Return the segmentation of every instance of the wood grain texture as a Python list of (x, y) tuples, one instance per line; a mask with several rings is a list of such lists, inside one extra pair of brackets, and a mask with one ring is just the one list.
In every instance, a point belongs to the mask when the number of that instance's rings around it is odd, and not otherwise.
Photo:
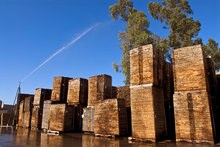
[(41, 129), (42, 123), (43, 108), (37, 107), (39, 106), (34, 106), (32, 109), (31, 125), (31, 129), (32, 127), (35, 128)]
[(208, 92), (204, 91), (205, 92), (197, 92), (187, 93), (189, 92), (183, 93), (175, 93), (174, 96), (174, 104), (176, 135), (176, 139), (195, 140), (199, 140), (214, 141), (214, 140), (211, 115), (209, 104), (209, 98), (210, 96)]
[(151, 44), (143, 46), (133, 49), (130, 51), (130, 66), (131, 86), (134, 85), (148, 84), (151, 83), (157, 86), (162, 86), (163, 74), (163, 68), (165, 60), (164, 61), (164, 56), (163, 52), (158, 49)]
[(21, 127), (23, 126), (23, 122), (24, 118), (23, 119), (23, 114), (24, 110), (23, 112), (24, 106), (24, 101), (23, 99), (20, 103), (19, 110), (19, 115), (18, 122), (18, 126)]
[(118, 86), (117, 89), (117, 98), (124, 98), (125, 99), (126, 107), (130, 107), (130, 87), (128, 86)]
[(24, 112), (32, 112), (33, 102), (33, 100), (34, 96), (29, 96), (25, 98), (24, 105)]
[(48, 130), (46, 129), (48, 129), (48, 125), (50, 116), (50, 108), (52, 101), (50, 100), (45, 100), (44, 102), (43, 109), (42, 124), (41, 128), (44, 129)]
[(114, 135), (120, 135), (127, 134), (127, 124), (125, 100), (124, 99), (120, 99), (114, 98), (112, 99), (100, 100), (95, 102), (94, 119), (94, 132), (95, 134)]
[(175, 91), (179, 91), (196, 90), (205, 89), (210, 92), (210, 87), (208, 73), (208, 68), (206, 55), (204, 51), (203, 50), (201, 45), (193, 45), (195, 46), (191, 46), (177, 49), (173, 50), (173, 62), (174, 82), (174, 87)]
[(67, 99), (67, 103), (70, 105), (79, 104), (83, 104), (87, 105), (88, 97), (88, 80), (86, 79), (80, 78), (76, 78), (78, 79), (73, 79), (69, 80), (68, 94)]
[(35, 91), (34, 99), (33, 102), (33, 106), (40, 106), (42, 109), (43, 105), (44, 100), (50, 100), (51, 98), (51, 96), (52, 90), (50, 89), (37, 88)]
[(88, 84), (88, 106), (94, 106), (94, 101), (107, 99), (112, 98), (112, 77), (108, 75), (102, 74), (104, 75), (96, 75), (98, 76), (89, 77)]
[(90, 132), (94, 132), (94, 108), (85, 108), (87, 107), (83, 108), (83, 124), (82, 131)]
[(60, 77), (54, 77), (53, 86), (51, 98), (52, 101), (64, 102), (65, 103), (67, 102), (68, 88), (68, 84), (70, 79), (71, 79), (73, 78), (58, 76)]
[(143, 87), (139, 86), (141, 87), (132, 88), (130, 89), (131, 95), (131, 108), (132, 128), (132, 137), (153, 140), (160, 140), (165, 139), (166, 135), (165, 121), (164, 110), (164, 104), (163, 89), (159, 87)]

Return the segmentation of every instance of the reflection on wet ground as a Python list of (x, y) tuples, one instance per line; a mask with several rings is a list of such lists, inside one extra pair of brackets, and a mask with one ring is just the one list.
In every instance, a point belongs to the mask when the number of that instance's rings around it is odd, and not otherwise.
[(77, 133), (65, 133), (58, 135), (48, 135), (48, 134), (38, 130), (38, 131), (22, 128), (0, 128), (0, 147), (13, 147), (11, 146), (20, 147), (18, 146), (24, 147), (28, 146), (35, 147), (60, 147), (65, 146), (65, 147), (69, 146), (76, 147), (214, 147), (214, 146), (218, 147), (218, 145), (210, 145), (206, 143), (199, 144), (187, 143), (186, 142), (176, 143), (175, 141), (171, 142), (161, 142), (154, 144), (155, 143), (138, 142), (134, 142), (130, 143), (127, 138), (128, 137), (111, 138), (95, 137), (95, 136), (91, 134)]

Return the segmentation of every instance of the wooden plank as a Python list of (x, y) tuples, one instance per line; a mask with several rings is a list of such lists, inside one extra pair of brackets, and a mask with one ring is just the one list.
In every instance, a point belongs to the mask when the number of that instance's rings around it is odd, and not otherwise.
[(0, 115), (1, 119), (0, 118), (1, 121), (1, 125), (12, 125), (13, 123), (14, 113), (3, 113)]
[(19, 112), (18, 125), (20, 127), (24, 126), (23, 125), (23, 118), (24, 120), (23, 116), (24, 102), (24, 101), (23, 99), (20, 103), (20, 104), (19, 108), (20, 106)]
[(41, 129), (42, 123), (43, 108), (41, 108), (38, 106), (34, 106), (32, 110), (31, 124), (31, 128)]
[(88, 80), (86, 79), (80, 78), (76, 78), (78, 79), (73, 79), (69, 80), (68, 94), (67, 99), (67, 103), (70, 105), (79, 104), (83, 104), (87, 105), (88, 97)]
[(124, 98), (125, 99), (126, 107), (130, 107), (130, 87), (128, 86), (118, 86), (117, 89), (117, 98)]
[(124, 99), (120, 99), (114, 98), (112, 99), (100, 100), (95, 102), (94, 119), (94, 132), (95, 134), (114, 135), (120, 135), (127, 134), (127, 126), (125, 101)]
[(33, 100), (34, 96), (29, 96), (25, 98), (24, 105), (24, 112), (30, 112), (31, 114), (33, 105)]

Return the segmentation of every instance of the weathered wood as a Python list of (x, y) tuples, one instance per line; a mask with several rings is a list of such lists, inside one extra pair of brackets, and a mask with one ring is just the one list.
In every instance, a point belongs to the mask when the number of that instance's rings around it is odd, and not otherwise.
[(24, 100), (20, 101), (19, 109), (20, 107), (19, 112), (18, 125), (20, 127), (24, 126), (23, 125), (23, 123), (24, 117), (23, 119), (23, 114), (24, 110), (23, 112), (24, 106)]
[(33, 100), (34, 96), (29, 96), (25, 98), (24, 105), (24, 112), (30, 112), (31, 114), (33, 105)]
[(90, 132), (94, 132), (94, 108), (85, 108), (87, 107), (83, 108), (83, 124), (82, 131)]
[(53, 101), (49, 100), (45, 100), (44, 102), (43, 109), (42, 124), (41, 128), (47, 130), (48, 130), (48, 124), (50, 116), (50, 110), (51, 102)]
[(62, 132), (71, 131), (73, 130), (73, 120), (74, 110), (74, 106), (70, 106), (66, 104), (51, 104), (50, 108), (50, 112), (49, 125), (48, 130), (54, 131), (58, 131)]
[(31, 112), (24, 112), (23, 115), (24, 115), (23, 118), (24, 119), (23, 122), (23, 126), (21, 127), (28, 128), (31, 126)]
[(31, 128), (34, 128), (41, 129), (42, 123), (43, 108), (40, 108), (40, 106), (34, 106), (32, 109), (31, 125)]
[(94, 106), (94, 101), (98, 100), (102, 100), (112, 98), (112, 77), (108, 75), (102, 74), (104, 75), (99, 75), (91, 77), (89, 77), (88, 84), (88, 106)]
[(51, 98), (52, 101), (64, 102), (65, 103), (67, 102), (68, 86), (69, 80), (73, 78), (65, 77), (61, 77), (61, 76), (59, 77), (54, 77), (53, 86)]
[(134, 85), (148, 84), (151, 83), (154, 85), (158, 86), (162, 86), (163, 74), (163, 66), (165, 61), (164, 58), (163, 52), (158, 49), (151, 44), (137, 48), (133, 49), (130, 52), (130, 66), (131, 82), (131, 86)]
[(112, 87), (112, 98), (117, 98), (117, 87), (113, 86)]
[(76, 78), (78, 79), (73, 79), (69, 80), (67, 102), (70, 105), (79, 104), (83, 104), (87, 105), (88, 97), (88, 80), (86, 79), (80, 78)]
[(174, 82), (174, 87), (175, 91), (179, 91), (194, 90), (207, 89), (205, 90), (210, 91), (210, 87), (208, 73), (207, 57), (204, 51), (203, 50), (201, 45), (193, 45), (195, 46), (191, 46), (177, 49), (173, 50), (173, 56), (172, 64), (173, 62)]
[(126, 100), (122, 99), (112, 98), (114, 99), (100, 100), (95, 102), (94, 119), (94, 132), (95, 134), (114, 135), (122, 135), (127, 134), (127, 123), (126, 112), (125, 101)]
[(117, 89), (117, 98), (124, 98), (125, 99), (126, 107), (130, 107), (130, 87), (128, 86), (118, 86)]
[(134, 138), (138, 138), (150, 140), (163, 140), (166, 138), (165, 119), (164, 104), (163, 89), (159, 87), (152, 86), (146, 87), (141, 86), (137, 87), (139, 86), (133, 87), (131, 86), (130, 92), (131, 96), (131, 108), (132, 128), (132, 137)]
[(1, 125), (12, 125), (13, 123), (14, 113), (3, 113), (0, 115), (1, 119), (0, 118), (1, 121)]
[(33, 106), (40, 106), (41, 109), (43, 106), (44, 99), (45, 100), (50, 100), (51, 98), (51, 96), (52, 90), (50, 89), (37, 88), (35, 91), (34, 99), (33, 104)]
[(210, 94), (207, 92), (195, 92), (187, 93), (189, 92), (183, 93), (184, 92), (180, 93), (175, 93), (174, 96), (174, 103), (175, 121), (176, 135), (176, 139), (191, 140), (201, 140), (205, 141), (214, 142), (214, 137), (212, 123), (212, 118), (209, 104)]

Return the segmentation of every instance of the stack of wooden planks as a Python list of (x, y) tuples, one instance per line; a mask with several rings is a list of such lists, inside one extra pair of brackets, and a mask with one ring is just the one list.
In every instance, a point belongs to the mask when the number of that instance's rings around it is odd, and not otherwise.
[(132, 129), (132, 137), (129, 137), (129, 140), (136, 140), (149, 141), (154, 142), (158, 140), (162, 140), (166, 139), (165, 113), (164, 106), (163, 77), (164, 79), (164, 66), (165, 62), (163, 52), (158, 49), (151, 44), (130, 50), (130, 71), (131, 80), (130, 91), (131, 107)]
[[(20, 102), (25, 100), (26, 97), (28, 97), (28, 96), (35, 96), (31, 94), (24, 94), (24, 93), (20, 93), (18, 96), (19, 97), (19, 100), (17, 105), (18, 106), (18, 113), (17, 112), (15, 113), (16, 114), (16, 119), (18, 120), (19, 118), (22, 118), (23, 116), (19, 116), (20, 113), (19, 113), (19, 110), (20, 110)], [(24, 104), (23, 104), (23, 107), (24, 107)], [(17, 121), (17, 123), (19, 122)], [(17, 111), (17, 110), (16, 110)], [(22, 113), (23, 113), (23, 112)], [(23, 115), (23, 114), (22, 114)]]
[(213, 104), (215, 98), (212, 92), (211, 88), (214, 83), (215, 79), (213, 76), (214, 69), (211, 59), (207, 58), (207, 56), (203, 50), (201, 44), (192, 46), (181, 48), (173, 50), (173, 62), (174, 82), (174, 86), (175, 92), (173, 96), (174, 98), (175, 126), (176, 136), (176, 141), (186, 141), (193, 142), (191, 141), (200, 142), (208, 142), (213, 144), (216, 139), (218, 135), (218, 124), (217, 111), (215, 104)]
[(58, 77), (54, 77), (53, 86), (51, 98), (51, 100), (57, 102), (61, 102), (66, 103), (67, 101), (68, 90), (68, 86), (69, 80), (73, 79), (72, 78), (59, 76)]
[(104, 74), (103, 75), (99, 75), (91, 77), (89, 77), (88, 84), (88, 106), (94, 106), (94, 101), (107, 99), (112, 98), (112, 77), (108, 75)]
[[(220, 72), (216, 72), (216, 77), (217, 85), (217, 89), (218, 99), (220, 100)], [(220, 102), (219, 103), (219, 109), (220, 107)]]
[(67, 103), (70, 105), (76, 105), (80, 104), (87, 105), (88, 97), (88, 80), (86, 79), (80, 78), (76, 78), (78, 79), (73, 79), (69, 80), (68, 94), (67, 99)]
[(95, 102), (94, 119), (94, 132), (96, 136), (103, 136), (108, 135), (117, 136), (127, 134), (127, 123), (126, 112), (125, 99), (115, 98), (111, 99), (101, 100)]
[(34, 95), (30, 96), (29, 96), (25, 98), (24, 103), (24, 112), (23, 116), (24, 114), (23, 119), (23, 127), (27, 128), (31, 127), (31, 119), (32, 113), (33, 101)]
[(45, 131), (49, 130), (48, 129), (48, 125), (50, 116), (50, 108), (52, 101), (50, 100), (46, 100), (44, 101), (43, 110), (42, 123), (41, 128)]
[(39, 88), (35, 90), (35, 94), (33, 102), (32, 116), (31, 121), (31, 129), (32, 129), (36, 130), (41, 129), (42, 123), (43, 107), (44, 101), (46, 100), (50, 100), (51, 98), (51, 94), (52, 90), (50, 89), (45, 89)]
[(94, 108), (85, 108), (87, 107), (83, 108), (83, 122), (82, 131), (89, 132), (94, 132)]
[(24, 114), (23, 116), (24, 112), (24, 100), (22, 100), (21, 102), (20, 100), (19, 111), (19, 115), (18, 122), (18, 126), (20, 127), (24, 126), (23, 125), (24, 118), (23, 120)]
[(13, 123), (14, 113), (3, 113), (0, 115), (1, 119), (0, 117), (0, 122), (1, 126), (6, 125), (12, 125)]

